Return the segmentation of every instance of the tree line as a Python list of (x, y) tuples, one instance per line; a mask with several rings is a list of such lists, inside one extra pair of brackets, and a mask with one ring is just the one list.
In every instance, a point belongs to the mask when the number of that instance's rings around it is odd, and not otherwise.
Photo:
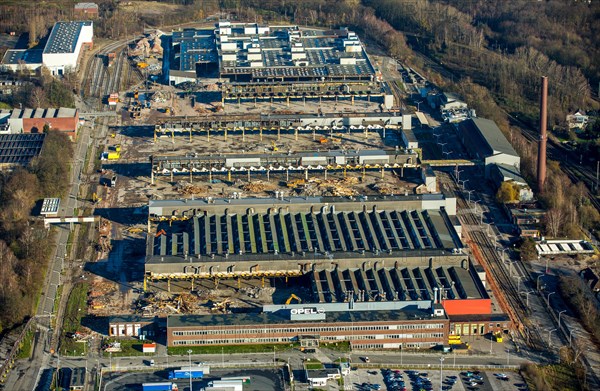
[(0, 246), (0, 321), (0, 333), (22, 322), (33, 313), (43, 283), (50, 250), (53, 245), (53, 237), (38, 219), (31, 217), (32, 210), (42, 197), (62, 197), (68, 187), (69, 168), (73, 155), (73, 146), (66, 135), (58, 131), (47, 131), (41, 154), (26, 167), (22, 167), (10, 172), (0, 173)]

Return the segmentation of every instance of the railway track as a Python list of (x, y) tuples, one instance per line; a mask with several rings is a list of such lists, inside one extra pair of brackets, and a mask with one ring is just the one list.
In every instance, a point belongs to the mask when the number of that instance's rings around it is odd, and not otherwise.
[(465, 230), (468, 242), (475, 257), (490, 277), (489, 282), (493, 292), (501, 307), (509, 316), (517, 329), (520, 336), (530, 349), (539, 350), (546, 347), (538, 329), (526, 323), (530, 313), (529, 308), (525, 305), (513, 280), (495, 249), (495, 246), (486, 233), (482, 231), (482, 225), (479, 219), (467, 203), (457, 185), (446, 175), (441, 175), (440, 177), (445, 190), (453, 194), (457, 200), (458, 217)]
[[(589, 199), (592, 205), (600, 212), (600, 202), (592, 191), (596, 180), (594, 173), (582, 166), (568, 160), (568, 155), (569, 153), (559, 146), (552, 140), (548, 138), (547, 147), (547, 154), (548, 158), (559, 162), (562, 169), (572, 182), (576, 184), (580, 182), (584, 183), (586, 190), (586, 195)], [(529, 128), (528, 125), (507, 113), (510, 119), (518, 124), (522, 130), (522, 135), (529, 141), (534, 143), (538, 142), (539, 137), (536, 131)], [(566, 153), (567, 159), (564, 159)]]

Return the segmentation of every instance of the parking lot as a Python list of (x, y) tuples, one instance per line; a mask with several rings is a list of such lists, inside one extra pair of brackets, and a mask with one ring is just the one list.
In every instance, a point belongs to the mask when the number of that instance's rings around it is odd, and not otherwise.
[[(194, 379), (192, 383), (192, 391), (198, 391), (206, 387), (208, 382), (225, 377), (235, 377), (246, 376), (250, 377), (250, 384), (244, 384), (244, 391), (252, 391), (281, 390), (285, 389), (282, 378), (283, 372), (279, 369), (237, 369), (225, 370), (219, 369), (213, 371), (203, 379)], [(104, 376), (102, 384), (103, 390), (110, 391), (141, 391), (143, 383), (156, 382), (168, 382), (168, 370), (160, 370), (155, 372), (113, 372)], [(171, 380), (178, 385), (179, 391), (190, 391), (189, 380), (184, 379), (180, 380)]]
[[(353, 390), (363, 391), (376, 390), (403, 391), (440, 390), (440, 369), (424, 370), (378, 369), (367, 369), (361, 368), (352, 371), (345, 378), (346, 390), (350, 384)], [(484, 391), (513, 391), (518, 390), (523, 391), (527, 389), (522, 378), (519, 374), (510, 372), (505, 374), (488, 372), (470, 371), (443, 370), (443, 376), (442, 391), (473, 391), (477, 390)]]

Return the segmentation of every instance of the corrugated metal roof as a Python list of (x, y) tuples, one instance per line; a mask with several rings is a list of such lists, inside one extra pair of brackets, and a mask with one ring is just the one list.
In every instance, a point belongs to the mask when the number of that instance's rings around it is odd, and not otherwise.
[(519, 156), (502, 132), (498, 127), (494, 121), (483, 118), (472, 118), (471, 120), (490, 147), (496, 152), (514, 156)]

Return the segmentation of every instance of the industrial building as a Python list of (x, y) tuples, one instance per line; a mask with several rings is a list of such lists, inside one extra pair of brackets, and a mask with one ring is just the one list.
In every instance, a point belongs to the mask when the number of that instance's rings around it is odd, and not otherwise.
[(415, 306), (401, 310), (359, 310), (329, 311), (318, 306), (308, 305), (294, 305), (274, 312), (222, 314), (218, 315), (181, 315), (169, 316), (167, 320), (167, 346), (189, 346), (259, 344), (289, 344), (295, 342), (307, 347), (317, 347), (321, 344), (349, 341), (353, 349), (367, 349), (430, 348), (448, 341), (449, 319), (441, 310), (434, 317), (430, 307), (421, 309)]
[(42, 149), (45, 136), (42, 132), (41, 134), (0, 134), (0, 169), (9, 169), (21, 165), (27, 165), (32, 159), (40, 154)]
[(301, 29), (297, 26), (267, 26), (254, 23), (234, 23), (220, 20), (213, 30), (186, 29), (172, 32), (173, 65), (169, 79), (170, 83), (177, 84), (185, 81), (208, 80), (228, 80), (221, 85), (222, 101), (306, 99), (369, 99), (377, 97), (387, 109), (393, 106), (393, 96), (381, 79), (381, 75), (374, 67), (356, 33), (346, 29), (328, 30)]
[(76, 70), (80, 53), (85, 46), (90, 47), (93, 45), (93, 22), (89, 21), (73, 21), (71, 22), (57, 22), (54, 26), (42, 51), (38, 50), (8, 50), (5, 54), (2, 63), (3, 68), (18, 71), (24, 68), (34, 72), (43, 65), (49, 69), (53, 75), (62, 75), (69, 70)]
[(494, 121), (482, 118), (472, 118), (461, 122), (457, 125), (458, 129), (458, 133), (462, 143), (465, 147), (473, 159), (481, 160), (485, 166), (485, 174), (486, 178), (490, 178), (490, 174), (493, 164), (501, 164), (513, 167), (520, 171), (520, 157), (495, 123)]
[(287, 175), (291, 172), (302, 172), (308, 180), (308, 172), (322, 171), (375, 170), (383, 171), (391, 169), (403, 169), (407, 167), (413, 168), (417, 166), (417, 154), (414, 152), (390, 150), (351, 150), (347, 151), (335, 150), (316, 153), (307, 151), (306, 152), (267, 154), (250, 153), (242, 154), (229, 154), (222, 156), (178, 156), (164, 155), (151, 157), (152, 167), (152, 183), (155, 175), (177, 176), (181, 175), (190, 176), (203, 174), (210, 177), (221, 174), (229, 176), (242, 174), (248, 177), (258, 174), (278, 174)]
[(460, 265), (467, 261), (461, 250), (460, 228), (456, 217), (456, 201), (438, 194), (414, 196), (312, 197), (228, 199), (178, 200), (161, 200), (149, 201), (149, 221), (157, 221), (156, 233), (148, 236), (145, 271), (147, 279), (180, 278), (204, 278), (282, 275), (299, 276), (318, 268), (328, 268), (334, 265), (342, 268), (393, 265)]
[(308, 303), (263, 305), (262, 312), (242, 312), (214, 315), (172, 315), (167, 318), (167, 346), (192, 346), (263, 343), (297, 343), (304, 347), (317, 347), (324, 344), (348, 341), (353, 349), (428, 349), (435, 346), (448, 344), (450, 335), (457, 337), (460, 342), (460, 336), (492, 334), (507, 332), (510, 327), (510, 322), (505, 314), (491, 314), (491, 301), (475, 270), (467, 263), (465, 267), (435, 267), (350, 269), (346, 270), (328, 269), (313, 271), (311, 278), (313, 289), (323, 289), (329, 296), (340, 299), (320, 301), (324, 296), (323, 291), (316, 292), (317, 301)]
[(87, 375), (85, 367), (77, 367), (72, 370), (69, 382), (69, 391), (75, 391), (84, 390), (86, 387), (86, 375)]
[(418, 142), (412, 131), (411, 115), (397, 115), (382, 113), (356, 113), (342, 115), (330, 114), (326, 115), (304, 114), (289, 115), (279, 114), (241, 115), (234, 114), (217, 116), (181, 117), (157, 124), (154, 131), (155, 136), (171, 136), (180, 135), (192, 137), (197, 136), (207, 137), (208, 142), (211, 135), (240, 136), (244, 139), (245, 135), (257, 134), (261, 135), (274, 134), (280, 135), (287, 134), (295, 135), (304, 134), (322, 135), (329, 137), (353, 133), (363, 133), (367, 135), (373, 132), (381, 132), (384, 139), (387, 131), (398, 132), (406, 149), (414, 149), (419, 147)]
[(74, 5), (74, 17), (84, 19), (93, 19), (98, 17), (99, 13), (99, 9), (98, 4), (91, 2), (82, 2)]
[(20, 134), (21, 133), (42, 133), (46, 126), (50, 129), (65, 132), (72, 141), (76, 138), (78, 127), (80, 122), (78, 110), (70, 108), (47, 108), (27, 109), (20, 109), (0, 110), (0, 133)]

